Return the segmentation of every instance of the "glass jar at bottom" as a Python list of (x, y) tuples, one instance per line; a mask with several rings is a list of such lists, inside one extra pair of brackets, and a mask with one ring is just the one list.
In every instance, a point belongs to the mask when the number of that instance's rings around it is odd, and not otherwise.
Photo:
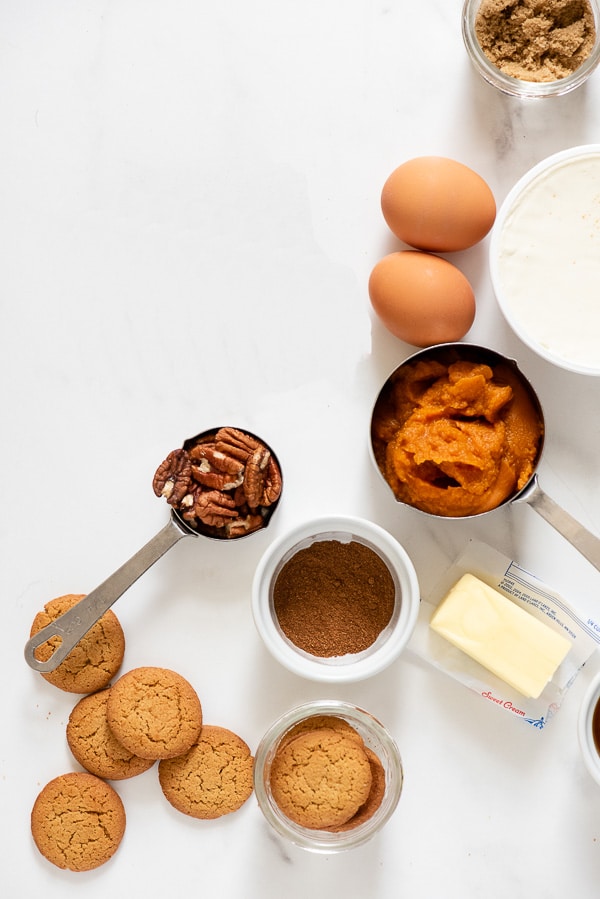
[[(403, 784), (403, 766), (397, 745), (383, 724), (366, 711), (346, 702), (331, 700), (320, 700), (307, 703), (289, 711), (274, 722), (262, 739), (255, 754), (254, 773), (254, 788), (258, 803), (268, 823), (281, 835), (300, 847), (316, 852), (331, 853), (347, 850), (363, 844), (379, 832), (392, 815), (399, 801)], [(306, 727), (306, 722), (313, 718), (318, 719), (319, 726), (323, 727), (323, 717), (340, 719), (350, 725), (362, 739), (365, 748), (376, 756), (385, 776), (385, 784), (381, 801), (369, 817), (357, 816), (357, 826), (337, 830), (319, 829), (303, 826), (290, 818), (281, 810), (273, 795), (271, 779), (272, 766), (278, 751), (292, 730)]]

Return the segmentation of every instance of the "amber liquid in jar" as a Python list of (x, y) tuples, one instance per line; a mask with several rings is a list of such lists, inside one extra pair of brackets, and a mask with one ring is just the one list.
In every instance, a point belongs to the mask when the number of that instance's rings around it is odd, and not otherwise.
[(594, 709), (592, 720), (592, 732), (595, 748), (600, 756), (600, 700), (598, 700)]

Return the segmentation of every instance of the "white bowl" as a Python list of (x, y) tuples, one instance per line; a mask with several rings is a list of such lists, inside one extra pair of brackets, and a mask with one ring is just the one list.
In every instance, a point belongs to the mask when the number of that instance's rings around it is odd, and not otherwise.
[(581, 704), (578, 721), (578, 732), (579, 744), (584, 763), (590, 775), (600, 786), (600, 753), (595, 744), (592, 727), (594, 711), (600, 699), (600, 673), (598, 673), (589, 685)]
[(590, 144), (572, 148), (552, 155), (539, 163), (518, 180), (500, 207), (490, 241), (490, 274), (497, 301), (507, 322), (524, 344), (545, 360), (559, 367), (576, 373), (596, 376), (600, 375), (600, 306), (597, 299), (600, 275), (600, 144)]
[[(403, 547), (384, 528), (364, 519), (346, 516), (328, 516), (305, 522), (273, 542), (258, 564), (253, 581), (252, 594), (252, 610), (257, 629), (266, 647), (275, 659), (292, 672), (310, 680), (334, 683), (357, 681), (375, 675), (388, 666), (398, 657), (412, 635), (416, 622), (420, 599), (418, 580), (413, 564)], [(371, 646), (361, 652), (326, 658), (309, 654), (289, 640), (279, 625), (273, 604), (273, 587), (281, 568), (294, 554), (320, 540), (358, 541), (376, 552), (383, 560), (391, 574), (396, 586), (395, 605), (391, 620)]]

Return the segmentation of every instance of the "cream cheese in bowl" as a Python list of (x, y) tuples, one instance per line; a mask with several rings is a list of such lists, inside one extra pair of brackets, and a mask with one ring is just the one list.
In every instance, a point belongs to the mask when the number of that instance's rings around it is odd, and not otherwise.
[(509, 193), (500, 209), (490, 242), (490, 272), (495, 293), (502, 311), (509, 324), (525, 344), (552, 364), (581, 374), (600, 375), (600, 143), (573, 148), (553, 155), (537, 165), (521, 178)]

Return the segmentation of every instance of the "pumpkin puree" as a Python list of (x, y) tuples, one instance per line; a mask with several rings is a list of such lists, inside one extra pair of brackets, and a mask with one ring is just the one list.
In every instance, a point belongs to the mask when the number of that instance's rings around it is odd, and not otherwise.
[(449, 517), (469, 516), (491, 510), (524, 487), (534, 472), (542, 434), (542, 422), (528, 392), (510, 366), (501, 364), (493, 366), (466, 360), (445, 364), (433, 360), (421, 360), (398, 369), (376, 406), (373, 417), (372, 438), (376, 461), (398, 500), (432, 514)]

